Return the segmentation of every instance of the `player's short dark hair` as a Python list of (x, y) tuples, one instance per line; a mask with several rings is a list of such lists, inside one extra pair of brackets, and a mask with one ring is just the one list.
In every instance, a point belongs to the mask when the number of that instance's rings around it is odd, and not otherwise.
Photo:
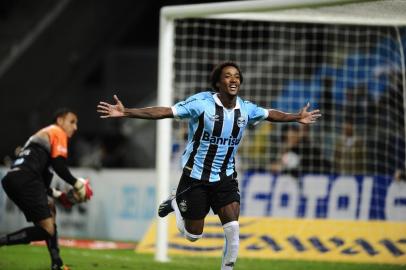
[(240, 77), (240, 83), (243, 83), (243, 76), (241, 71), (239, 67), (235, 62), (230, 61), (226, 61), (217, 65), (213, 70), (210, 77), (211, 85), (213, 89), (217, 92), (219, 90), (216, 84), (220, 81), (220, 79), (223, 68), (230, 66), (234, 67), (238, 70)]
[(53, 123), (56, 123), (58, 118), (60, 117), (64, 117), (65, 116), (69, 113), (71, 113), (77, 115), (77, 113), (71, 109), (66, 107), (62, 107), (64, 108), (59, 108), (54, 112), (53, 117)]

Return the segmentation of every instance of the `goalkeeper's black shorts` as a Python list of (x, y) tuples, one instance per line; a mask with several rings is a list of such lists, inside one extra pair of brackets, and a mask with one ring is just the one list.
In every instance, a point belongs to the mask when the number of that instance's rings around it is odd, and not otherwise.
[(183, 174), (178, 185), (176, 195), (176, 199), (178, 206), (183, 218), (191, 220), (197, 220), (205, 218), (211, 208), (216, 215), (219, 209), (233, 202), (237, 202), (240, 203), (240, 196), (237, 179), (232, 176), (226, 177), (219, 181), (215, 182), (202, 181), (190, 177)]
[(48, 204), (48, 198), (46, 192), (46, 188), (41, 178), (32, 172), (22, 169), (14, 171), (9, 171), (2, 180), (3, 187), (7, 195), (19, 208), (24, 214), (28, 222), (36, 222), (52, 216)]

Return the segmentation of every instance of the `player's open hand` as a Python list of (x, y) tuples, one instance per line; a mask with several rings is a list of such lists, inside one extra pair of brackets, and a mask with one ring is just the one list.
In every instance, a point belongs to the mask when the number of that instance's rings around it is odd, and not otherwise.
[(320, 111), (318, 110), (319, 109), (308, 112), (307, 110), (309, 109), (310, 105), (309, 101), (299, 112), (299, 114), (300, 118), (299, 118), (298, 122), (302, 124), (308, 124), (315, 123), (318, 118), (321, 117)]
[(113, 96), (116, 102), (116, 104), (115, 105), (105, 102), (101, 101), (97, 106), (97, 112), (101, 113), (100, 118), (120, 117), (123, 117), (124, 115), (124, 106), (121, 101), (120, 101), (116, 95)]

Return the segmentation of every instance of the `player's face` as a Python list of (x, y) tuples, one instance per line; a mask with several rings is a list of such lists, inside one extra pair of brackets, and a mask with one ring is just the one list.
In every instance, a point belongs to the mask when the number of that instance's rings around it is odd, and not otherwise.
[(221, 77), (220, 75), (220, 80), (217, 84), (220, 93), (224, 93), (229, 95), (231, 96), (235, 96), (238, 94), (240, 87), (240, 75), (239, 70), (232, 66), (227, 66), (222, 69)]
[(58, 118), (57, 123), (67, 134), (69, 138), (73, 136), (77, 129), (77, 124), (78, 120), (77, 116), (73, 113), (68, 112), (65, 116)]

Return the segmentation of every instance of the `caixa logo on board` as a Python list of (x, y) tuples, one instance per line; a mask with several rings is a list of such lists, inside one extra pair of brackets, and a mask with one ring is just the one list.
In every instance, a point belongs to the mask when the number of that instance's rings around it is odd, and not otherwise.
[(406, 182), (393, 181), (390, 177), (374, 176), (376, 177), (362, 176), (312, 175), (306, 175), (296, 178), (289, 175), (275, 175), (268, 173), (249, 171), (244, 174), (241, 183), (241, 210), (243, 215), (250, 216), (266, 216), (296, 218), (325, 218), (355, 220), (383, 220), (406, 221)]

